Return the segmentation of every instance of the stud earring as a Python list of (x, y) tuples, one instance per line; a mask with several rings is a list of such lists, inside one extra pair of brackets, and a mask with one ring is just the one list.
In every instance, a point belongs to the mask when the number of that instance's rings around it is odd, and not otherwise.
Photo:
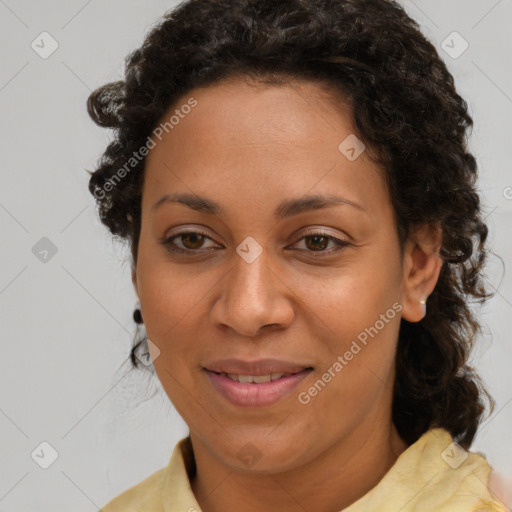
[(426, 304), (426, 300), (428, 299), (424, 298), (419, 301), (422, 306), (423, 306), (424, 314), (425, 316), (427, 312)]
[(142, 314), (140, 309), (138, 308), (136, 308), (133, 313), (133, 320), (138, 324), (142, 324), (143, 322)]

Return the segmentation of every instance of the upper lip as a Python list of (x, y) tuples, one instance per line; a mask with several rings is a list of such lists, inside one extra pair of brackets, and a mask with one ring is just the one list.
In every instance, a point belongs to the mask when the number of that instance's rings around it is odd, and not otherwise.
[(246, 361), (233, 358), (221, 359), (213, 361), (204, 366), (205, 369), (218, 373), (237, 374), (258, 376), (261, 375), (266, 375), (274, 373), (297, 373), (305, 369), (313, 367), (306, 364), (302, 364), (286, 361), (274, 359), (263, 359), (251, 361)]

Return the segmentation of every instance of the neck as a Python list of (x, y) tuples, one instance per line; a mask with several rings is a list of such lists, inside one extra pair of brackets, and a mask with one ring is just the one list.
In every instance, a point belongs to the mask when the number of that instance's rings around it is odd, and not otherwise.
[(282, 473), (265, 474), (254, 472), (243, 472), (223, 464), (190, 432), (196, 460), (197, 472), (192, 484), (192, 489), (203, 512), (237, 512), (241, 510), (250, 510), (256, 512), (265, 512), (269, 510), (285, 510), (289, 512), (321, 512), (344, 509), (374, 488), (395, 462), (399, 455), (407, 448), (407, 444), (401, 439), (391, 421), (383, 429), (376, 428), (375, 418), (369, 418), (365, 425), (360, 425), (348, 435), (334, 444), (307, 464)]

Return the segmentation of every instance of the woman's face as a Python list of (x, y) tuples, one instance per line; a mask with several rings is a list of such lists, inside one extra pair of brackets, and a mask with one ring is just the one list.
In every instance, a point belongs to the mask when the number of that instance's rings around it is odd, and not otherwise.
[[(371, 432), (377, 424), (390, 425), (395, 353), (404, 291), (403, 267), (393, 211), (383, 174), (355, 137), (350, 111), (317, 83), (303, 82), (292, 85), (252, 85), (235, 80), (189, 91), (163, 119), (174, 117), (147, 156), (143, 194), (141, 231), (134, 282), (139, 296), (155, 369), (166, 393), (188, 425), (193, 437), (224, 463), (233, 467), (278, 471), (305, 464), (343, 439)], [(323, 204), (334, 197), (340, 200)]]

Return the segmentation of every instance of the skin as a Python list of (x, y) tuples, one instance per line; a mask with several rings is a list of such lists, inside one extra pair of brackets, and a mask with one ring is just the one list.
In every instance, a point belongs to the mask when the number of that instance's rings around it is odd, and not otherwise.
[[(433, 291), (441, 268), (439, 230), (424, 225), (415, 230), (400, 251), (394, 212), (382, 171), (365, 152), (351, 162), (338, 149), (338, 144), (355, 131), (350, 109), (323, 84), (303, 81), (280, 85), (261, 85), (237, 78), (187, 92), (164, 118), (193, 96), (199, 103), (151, 149), (147, 158), (143, 191), (141, 234), (133, 278), (149, 339), (160, 352), (150, 348), (156, 371), (166, 393), (189, 427), (198, 472), (192, 483), (193, 492), (204, 512), (261, 511), (275, 510), (321, 512), (344, 509), (374, 487), (407, 447), (396, 431), (391, 418), (394, 364), (400, 317), (416, 323), (426, 314), (420, 301)], [(271, 357), (300, 363), (314, 368), (297, 390), (274, 404), (258, 408), (240, 408), (226, 401), (211, 385), (202, 367), (210, 360), (231, 357), (249, 360)], [(297, 400), (298, 392), (307, 391), (366, 328), (371, 326), (397, 301), (403, 308), (306, 406)], [(272, 214), (280, 201), (315, 194), (334, 194), (360, 204), (364, 211), (345, 203), (276, 220)], [(151, 210), (162, 195), (175, 192), (192, 193), (217, 201), (225, 211), (224, 217), (195, 211), (180, 203), (169, 203)], [(160, 241), (188, 230), (201, 230), (208, 238), (174, 238), (177, 247), (201, 253), (195, 256), (170, 252)], [(235, 250), (250, 235), (264, 251), (249, 264)], [(249, 469), (236, 453), (250, 442), (261, 458)], [(333, 241), (311, 239), (319, 230), (350, 244), (337, 250)]]

